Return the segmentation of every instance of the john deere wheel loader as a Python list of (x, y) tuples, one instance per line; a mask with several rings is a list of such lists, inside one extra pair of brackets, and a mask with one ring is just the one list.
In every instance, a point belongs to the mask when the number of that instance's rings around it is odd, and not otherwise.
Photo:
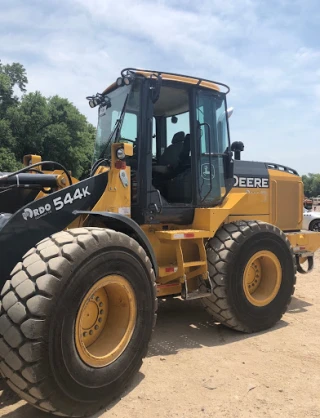
[(123, 391), (124, 387), (137, 372), (147, 351), (156, 317), (157, 299), (171, 295), (187, 299), (200, 298), (208, 312), (219, 322), (235, 330), (250, 333), (268, 329), (278, 322), (286, 310), (294, 290), (297, 269), (304, 273), (312, 269), (314, 251), (320, 247), (320, 233), (301, 231), (303, 211), (303, 184), (297, 172), (281, 165), (240, 160), (243, 143), (230, 143), (226, 98), (229, 88), (224, 84), (188, 76), (129, 68), (122, 71), (120, 77), (102, 93), (87, 98), (91, 107), (97, 107), (99, 115), (93, 165), (89, 177), (80, 182), (58, 163), (42, 160), (38, 155), (25, 156), (25, 168), (14, 173), (2, 173), (0, 179), (0, 274), (1, 282), (0, 323), (0, 369), (3, 377), (14, 391), (37, 408), (62, 416), (88, 416), (105, 407)]

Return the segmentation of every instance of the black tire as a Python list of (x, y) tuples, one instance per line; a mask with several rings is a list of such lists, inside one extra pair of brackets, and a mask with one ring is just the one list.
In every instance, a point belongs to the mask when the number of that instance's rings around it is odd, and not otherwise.
[[(108, 406), (116, 397), (120, 395), (129, 381), (138, 371), (146, 354), (156, 319), (157, 304), (155, 278), (151, 263), (142, 247), (134, 240), (124, 234), (110, 230), (92, 227), (73, 229), (66, 232), (60, 232), (42, 241), (27, 253), (13, 271), (11, 279), (6, 282), (1, 293), (0, 336), (0, 369), (9, 386), (21, 397), (38, 408), (57, 415), (74, 416), (89, 416)], [(130, 283), (134, 291), (137, 307), (136, 325), (129, 343), (120, 357), (106, 367), (92, 368), (82, 361), (77, 352), (75, 341), (75, 317), (81, 301), (93, 284), (97, 282), (102, 276), (120, 274)]]
[[(235, 330), (249, 333), (261, 331), (272, 327), (278, 322), (286, 311), (294, 291), (296, 279), (296, 267), (295, 258), (290, 243), (283, 232), (275, 226), (259, 221), (241, 221), (224, 225), (213, 238), (208, 241), (206, 249), (209, 273), (214, 289), (214, 294), (210, 297), (201, 299), (202, 303), (210, 314), (220, 323)], [(243, 277), (246, 265), (254, 254), (265, 249), (275, 254), (280, 263), (282, 271), (282, 279), (280, 287), (274, 299), (265, 306), (256, 306), (249, 301), (245, 294), (243, 287)]]
[(317, 232), (320, 232), (320, 219), (315, 219), (317, 220), (314, 220), (310, 223), (309, 230)]

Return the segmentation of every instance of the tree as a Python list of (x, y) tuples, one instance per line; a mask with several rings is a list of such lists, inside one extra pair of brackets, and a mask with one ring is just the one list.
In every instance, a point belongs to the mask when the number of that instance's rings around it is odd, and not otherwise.
[(10, 172), (18, 170), (22, 168), (23, 167), (22, 163), (19, 163), (15, 158), (15, 157), (14, 153), (10, 151), (6, 148), (1, 147), (0, 150), (0, 171), (3, 172)]
[(14, 87), (17, 86), (22, 93), (26, 92), (26, 85), (28, 81), (25, 68), (19, 63), (15, 63), (3, 65), (0, 59), (0, 117), (3, 117), (9, 107), (18, 104), (19, 99), (14, 93)]
[(309, 197), (314, 197), (320, 195), (320, 174), (316, 174), (310, 173), (307, 175), (303, 175), (302, 178), (304, 185), (304, 191), (306, 196)]
[[(26, 94), (27, 77), (24, 67), (18, 63), (2, 65), (0, 60), (0, 144), (2, 151), (0, 162), (0, 170), (7, 170), (11, 171), (20, 166), (20, 162), (25, 154), (40, 154), (43, 160), (52, 160), (61, 163), (77, 177), (83, 177), (90, 170), (95, 134), (95, 129), (69, 100), (56, 96), (46, 98), (38, 91)], [(18, 87), (23, 94), (21, 98), (14, 96), (14, 87)], [(7, 157), (4, 156), (7, 150)]]

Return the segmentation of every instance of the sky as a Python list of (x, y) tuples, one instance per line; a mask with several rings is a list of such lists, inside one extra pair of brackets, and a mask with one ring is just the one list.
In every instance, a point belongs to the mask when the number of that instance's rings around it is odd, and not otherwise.
[(0, 0), (0, 58), (3, 63), (21, 62), (27, 70), (29, 92), (38, 90), (48, 97), (57, 94), (70, 100), (96, 127), (97, 121), (97, 109), (90, 109), (85, 97), (100, 91), (116, 80), (122, 68), (133, 67), (175, 72), (202, 77), (228, 84), (231, 90), (228, 96), (228, 106), (235, 109), (230, 121), (231, 141), (242, 141), (245, 146), (242, 159), (277, 163), (296, 169), (301, 174), (320, 172), (320, 10), (317, 0), (204, 0), (197, 2), (190, 0), (26, 0)]

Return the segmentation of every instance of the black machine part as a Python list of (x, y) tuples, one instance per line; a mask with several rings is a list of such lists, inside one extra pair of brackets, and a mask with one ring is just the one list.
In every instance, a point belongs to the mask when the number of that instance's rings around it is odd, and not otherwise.
[(39, 167), (42, 168), (49, 165), (51, 167), (57, 167), (65, 173), (68, 179), (69, 185), (72, 185), (72, 179), (70, 174), (66, 168), (61, 164), (57, 162), (53, 161), (40, 161), (42, 162), (35, 163), (28, 166), (24, 167), (21, 169), (11, 173), (0, 173), (1, 174), (0, 179), (0, 185), (2, 184), (6, 184), (7, 180), (12, 177), (14, 177), (23, 173), (30, 172), (30, 171), (37, 172), (43, 174), (41, 170), (39, 170)]
[(0, 188), (11, 186), (13, 185), (17, 187), (24, 186), (29, 186), (52, 187), (57, 187), (57, 180), (58, 176), (51, 174), (40, 174), (22, 173), (11, 175), (14, 173), (4, 173), (0, 177)]
[(46, 193), (53, 193), (57, 188), (57, 181), (58, 175), (48, 174), (41, 174), (21, 173), (17, 174), (9, 173), (0, 173), (0, 213), (14, 213), (22, 207), (31, 202), (34, 201), (39, 192), (42, 191)]
[(50, 168), (50, 171), (55, 167), (64, 172), (68, 180), (69, 185), (72, 185), (72, 179), (70, 174), (62, 164), (52, 161), (42, 161), (37, 163), (26, 166), (21, 169), (14, 172), (4, 172), (0, 173), (0, 193), (1, 197), (0, 202), (0, 213), (14, 213), (21, 208), (34, 200), (39, 192), (51, 193), (57, 190), (58, 183), (58, 174), (46, 174), (41, 171), (45, 166)]
[(241, 153), (244, 149), (244, 145), (243, 142), (239, 141), (236, 141), (232, 143), (231, 147), (231, 151), (235, 152), (234, 153), (234, 159), (236, 160), (240, 160), (241, 158)]
[(0, 236), (0, 287), (2, 287), (16, 263), (18, 263), (26, 252), (40, 241), (56, 232), (63, 230), (73, 221), (79, 216), (75, 211), (90, 211), (95, 205), (103, 193), (107, 184), (108, 178), (108, 173), (107, 172), (88, 178), (73, 185), (54, 192), (40, 199), (32, 201), (21, 208), (13, 214), (7, 213), (1, 215)]

